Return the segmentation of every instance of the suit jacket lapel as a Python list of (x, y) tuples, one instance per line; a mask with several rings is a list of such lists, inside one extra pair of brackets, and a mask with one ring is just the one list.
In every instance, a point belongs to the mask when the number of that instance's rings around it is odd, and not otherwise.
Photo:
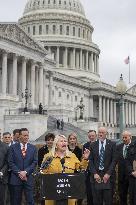
[(27, 143), (27, 147), (25, 159), (27, 156), (29, 152), (30, 154), (30, 145), (31, 144)]
[(22, 154), (21, 147), (20, 143), (16, 143), (15, 145), (16, 145), (19, 155), (22, 157)]
[(121, 151), (120, 155), (121, 153), (121, 158), (123, 158), (124, 160), (123, 151), (124, 144), (122, 144), (121, 146), (120, 153)]
[(109, 148), (110, 143), (109, 140), (106, 139), (105, 154), (104, 155), (104, 161), (105, 163), (105, 159), (108, 154)]
[(99, 160), (99, 141), (98, 139), (96, 142), (96, 153), (98, 153), (97, 155)]

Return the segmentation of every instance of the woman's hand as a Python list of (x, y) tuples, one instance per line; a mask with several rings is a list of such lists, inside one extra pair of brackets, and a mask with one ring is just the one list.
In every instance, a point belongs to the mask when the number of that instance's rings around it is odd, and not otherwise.
[(90, 150), (85, 148), (83, 155), (83, 159), (88, 160), (90, 154)]

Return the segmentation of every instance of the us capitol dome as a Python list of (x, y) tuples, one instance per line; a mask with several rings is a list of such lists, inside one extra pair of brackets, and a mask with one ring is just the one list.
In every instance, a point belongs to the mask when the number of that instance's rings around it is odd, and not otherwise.
[(56, 62), (56, 66), (57, 72), (76, 77), (81, 79), (100, 81), (99, 70), (99, 57), (100, 51), (97, 45), (92, 42), (92, 38), (93, 28), (90, 23), (86, 18), (83, 6), (79, 0), (28, 0), (27, 4), (26, 4), (22, 18), (19, 19), (19, 23), (27, 33), (37, 40), (41, 42), (44, 47), (48, 50), (48, 52)]

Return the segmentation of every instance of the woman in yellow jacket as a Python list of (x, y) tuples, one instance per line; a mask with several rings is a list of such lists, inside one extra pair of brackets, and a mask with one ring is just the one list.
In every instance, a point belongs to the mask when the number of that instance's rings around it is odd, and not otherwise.
[[(87, 167), (88, 163), (88, 159), (90, 152), (90, 151), (86, 149), (83, 154), (83, 158), (81, 162), (78, 159), (75, 154), (68, 150), (68, 146), (66, 137), (63, 135), (57, 135), (54, 140), (53, 146), (50, 152), (44, 156), (43, 163), (47, 161), (50, 157), (52, 159), (51, 162), (47, 168), (42, 170), (42, 173), (45, 174), (49, 174), (62, 173), (64, 170), (66, 174), (67, 173), (73, 173), (75, 169), (76, 170), (80, 170), (78, 169), (85, 170)], [(45, 205), (55, 205), (55, 201), (51, 200), (45, 200)], [(75, 205), (76, 199), (69, 199), (68, 201), (68, 205)], [(62, 166), (61, 159), (64, 159), (64, 167)], [(65, 171), (64, 169), (65, 167)]]

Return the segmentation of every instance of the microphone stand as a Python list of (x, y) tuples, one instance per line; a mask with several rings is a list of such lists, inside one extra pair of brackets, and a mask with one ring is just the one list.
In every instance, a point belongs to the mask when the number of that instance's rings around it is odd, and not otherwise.
[[(68, 205), (68, 199), (60, 199), (62, 200), (57, 200), (56, 203), (56, 205)], [(65, 173), (65, 169), (64, 162), (65, 164), (65, 159), (64, 158), (60, 160), (62, 167), (62, 173)]]

